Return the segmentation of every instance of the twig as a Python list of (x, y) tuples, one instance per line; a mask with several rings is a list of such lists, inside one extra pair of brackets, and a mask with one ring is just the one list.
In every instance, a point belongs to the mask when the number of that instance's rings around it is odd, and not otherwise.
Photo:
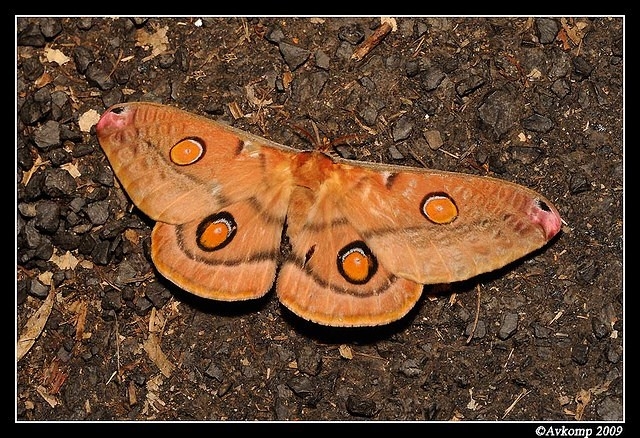
[(503, 420), (514, 408), (519, 401), (530, 392), (531, 392), (531, 390), (527, 390), (523, 388), (514, 401), (505, 411), (505, 412), (502, 417)]
[(115, 330), (116, 350), (117, 370), (118, 380), (120, 381), (121, 374), (120, 359), (120, 348), (119, 329), (118, 318), (116, 313), (115, 318)]
[(480, 303), (480, 297), (481, 291), (479, 283), (477, 286), (477, 299), (476, 312), (473, 324), (472, 330), (467, 339), (466, 344), (469, 344), (474, 336), (477, 325), (479, 319)]
[(352, 60), (359, 61), (363, 59), (371, 50), (373, 50), (392, 29), (392, 25), (387, 22), (383, 22), (354, 52), (351, 57)]

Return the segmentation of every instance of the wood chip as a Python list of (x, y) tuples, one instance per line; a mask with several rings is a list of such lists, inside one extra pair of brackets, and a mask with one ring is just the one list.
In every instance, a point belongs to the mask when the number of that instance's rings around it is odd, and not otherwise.
[(352, 60), (359, 61), (361, 60), (383, 40), (385, 36), (391, 32), (393, 27), (389, 21), (383, 21), (383, 23), (364, 41), (361, 44), (354, 52), (351, 57)]
[(55, 289), (53, 285), (51, 285), (49, 294), (40, 307), (29, 319), (22, 329), (22, 332), (17, 342), (17, 360), (19, 361), (31, 348), (42, 332), (50, 314), (55, 300)]

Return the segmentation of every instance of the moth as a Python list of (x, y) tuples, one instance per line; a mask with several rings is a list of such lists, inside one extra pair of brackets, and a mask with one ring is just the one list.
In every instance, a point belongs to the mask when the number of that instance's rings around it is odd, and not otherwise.
[[(379, 326), (403, 318), (420, 298), (424, 285), (458, 282), (502, 267), (546, 245), (561, 229), (561, 217), (553, 204), (535, 191), (513, 183), (489, 177), (339, 159), (318, 151), (301, 151), (170, 106), (139, 102), (114, 105), (103, 114), (96, 128), (97, 137), (121, 185), (138, 208), (156, 222), (151, 235), (151, 255), (158, 272), (181, 288), (200, 297), (225, 301), (248, 300), (262, 297), (274, 287), (280, 303), (302, 318), (327, 326)], [(281, 242), (286, 238), (291, 249), (282, 262)]]

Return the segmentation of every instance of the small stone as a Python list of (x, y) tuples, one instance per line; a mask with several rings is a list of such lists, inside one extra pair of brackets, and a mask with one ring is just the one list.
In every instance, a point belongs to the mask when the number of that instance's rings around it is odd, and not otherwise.
[(20, 121), (27, 125), (33, 125), (48, 115), (51, 110), (51, 103), (50, 94), (45, 87), (40, 90), (44, 90), (42, 93), (46, 94), (46, 98), (40, 99), (38, 93), (29, 96), (22, 105), (19, 110)]
[(58, 350), (56, 357), (63, 363), (65, 363), (69, 361), (72, 355), (71, 352), (67, 351), (64, 347), (61, 346)]
[(392, 128), (392, 137), (395, 142), (406, 140), (410, 136), (414, 126), (413, 122), (410, 117), (404, 115), (399, 118), (395, 123)]
[[(485, 337), (487, 333), (486, 324), (483, 320), (478, 320), (477, 324), (473, 333), (473, 339), (481, 339)], [(472, 321), (467, 324), (467, 326), (465, 329), (465, 336), (470, 336), (472, 332), (474, 323)]]
[(100, 265), (104, 265), (108, 264), (111, 259), (110, 248), (110, 243), (107, 241), (97, 241), (93, 247), (91, 254), (92, 261)]
[(537, 114), (533, 114), (522, 121), (522, 124), (525, 129), (536, 132), (545, 133), (550, 131), (554, 128), (554, 124), (552, 120), (547, 117), (543, 115)]
[(325, 70), (329, 70), (330, 60), (329, 56), (324, 52), (321, 50), (317, 50), (315, 53), (315, 62), (317, 67), (322, 69)]
[(352, 55), (353, 55), (354, 50), (352, 45), (345, 41), (341, 41), (341, 42), (338, 46), (335, 53), (336, 58), (346, 61), (350, 60)]
[(122, 299), (121, 294), (118, 290), (114, 289), (110, 289), (105, 292), (102, 298), (101, 306), (105, 310), (113, 310), (117, 312), (121, 310), (122, 306)]
[(621, 400), (616, 397), (606, 396), (596, 407), (596, 411), (602, 421), (618, 421), (622, 420), (623, 408), (623, 404)]
[(538, 36), (540, 43), (544, 44), (548, 44), (554, 41), (559, 30), (559, 25), (555, 19), (551, 18), (542, 17), (536, 19), (535, 23)]
[(591, 320), (592, 329), (594, 334), (597, 339), (602, 339), (610, 335), (611, 331), (610, 325), (607, 324), (598, 317), (593, 317)]
[(71, 155), (68, 151), (58, 148), (51, 151), (47, 156), (47, 157), (53, 166), (58, 167), (62, 166), (64, 164), (69, 163), (73, 160)]
[(119, 88), (112, 88), (112, 89), (105, 91), (102, 97), (103, 104), (107, 107), (109, 107), (120, 102), (124, 101), (124, 95)]
[(407, 377), (418, 377), (422, 372), (419, 361), (415, 359), (407, 359), (401, 364), (400, 368), (400, 372)]
[(133, 302), (134, 306), (134, 310), (139, 316), (143, 316), (147, 314), (151, 309), (153, 305), (151, 301), (145, 297), (137, 297)]
[(29, 295), (39, 298), (46, 298), (50, 290), (49, 286), (43, 284), (40, 280), (36, 279), (32, 279), (31, 284), (29, 290)]
[(218, 397), (222, 397), (227, 394), (232, 387), (234, 382), (228, 381), (220, 385), (216, 394), (217, 394)]
[(170, 68), (175, 62), (175, 58), (174, 54), (170, 53), (165, 53), (158, 56), (158, 66), (164, 69)]
[(311, 375), (317, 375), (320, 371), (322, 363), (322, 358), (316, 349), (309, 346), (305, 345), (296, 352), (296, 359), (299, 371)]
[(366, 76), (359, 79), (359, 82), (362, 86), (368, 90), (375, 91), (376, 87), (375, 84), (371, 78), (367, 76)]
[(45, 151), (49, 149), (60, 145), (60, 126), (59, 122), (52, 120), (46, 122), (37, 129), (34, 134), (34, 142), (36, 146), (40, 149)]
[(156, 281), (148, 284), (145, 290), (145, 295), (153, 304), (157, 309), (161, 308), (171, 299), (172, 295), (170, 291), (160, 283)]
[(571, 88), (569, 84), (565, 79), (562, 78), (555, 81), (554, 82), (551, 87), (551, 91), (559, 98), (563, 98), (567, 96), (570, 92)]
[(518, 106), (509, 92), (505, 90), (497, 90), (486, 97), (483, 103), (479, 106), (478, 113), (480, 118), (493, 132), (498, 139), (506, 133), (516, 124), (519, 117), (519, 113)]
[(365, 36), (364, 32), (359, 24), (354, 24), (346, 26), (341, 26), (338, 32), (338, 38), (343, 41), (350, 43), (352, 45), (356, 45), (363, 41)]
[(584, 79), (590, 76), (594, 68), (583, 56), (577, 56), (573, 61), (574, 72), (580, 77)]
[(588, 345), (584, 344), (579, 344), (574, 346), (572, 350), (572, 354), (571, 356), (573, 361), (579, 365), (585, 365), (588, 360), (588, 355), (589, 349)]
[(599, 274), (599, 269), (597, 264), (592, 258), (588, 257), (582, 257), (578, 262), (577, 266), (576, 279), (581, 283), (586, 284), (590, 284), (595, 278)]
[(606, 357), (609, 362), (615, 364), (619, 362), (622, 356), (621, 353), (620, 349), (615, 345), (609, 345), (605, 353), (606, 353)]
[(76, 21), (76, 26), (81, 30), (90, 30), (93, 25), (93, 19), (90, 17), (81, 17)]
[(272, 28), (266, 33), (265, 38), (270, 42), (278, 44), (285, 39), (285, 35), (282, 29), (279, 26), (275, 26)]
[(25, 147), (18, 147), (17, 152), (17, 163), (22, 170), (25, 171), (30, 170), (33, 166), (35, 162), (34, 155), (31, 150), (31, 148)]
[(390, 145), (392, 146), (389, 146), (388, 150), (390, 154), (392, 159), (397, 160), (401, 160), (405, 157), (404, 156), (398, 149), (395, 145)]
[(44, 35), (41, 33), (40, 28), (37, 23), (29, 23), (23, 30), (18, 33), (17, 40), (17, 45), (20, 46), (43, 47), (46, 43)]
[(92, 224), (97, 225), (101, 225), (105, 224), (109, 217), (109, 201), (107, 200), (95, 202), (89, 205), (85, 209), (90, 220)]
[(512, 336), (516, 331), (518, 327), (518, 317), (517, 313), (505, 313), (503, 316), (501, 325), (497, 337), (502, 340), (505, 340)]
[(432, 91), (436, 89), (442, 82), (446, 76), (444, 72), (440, 68), (432, 66), (424, 70), (420, 75), (420, 80), (422, 87), (425, 91)]
[(572, 173), (569, 177), (569, 189), (571, 194), (577, 194), (585, 192), (591, 190), (591, 185), (589, 181), (585, 175), (581, 173)]
[(364, 107), (361, 108), (358, 114), (362, 118), (364, 123), (369, 126), (373, 126), (377, 119), (378, 115), (378, 111), (374, 106), (367, 102)]
[(413, 77), (418, 75), (420, 71), (420, 64), (418, 60), (409, 60), (405, 65), (405, 70), (407, 77)]
[(129, 284), (135, 278), (139, 276), (138, 273), (131, 260), (123, 260), (118, 266), (113, 280), (116, 284), (121, 285)]
[(551, 329), (542, 325), (538, 323), (534, 323), (533, 326), (534, 333), (534, 337), (538, 338), (539, 339), (546, 339), (551, 335), (552, 331)]
[(73, 196), (77, 187), (77, 182), (70, 173), (63, 169), (59, 168), (52, 168), (47, 171), (44, 178), (42, 190), (50, 197), (57, 198)]
[(55, 37), (61, 33), (63, 29), (59, 19), (47, 17), (40, 22), (40, 30), (44, 37), (49, 40), (53, 39)]
[(35, 219), (25, 224), (19, 237), (21, 238), (19, 248), (24, 249), (35, 249), (41, 244), (42, 240), (42, 236), (39, 231), (35, 226)]
[(513, 146), (509, 148), (509, 151), (513, 160), (517, 160), (523, 164), (528, 165), (534, 163), (539, 160), (542, 155), (544, 154), (543, 150), (537, 147), (527, 146)]
[(286, 63), (289, 67), (292, 72), (306, 62), (309, 57), (311, 53), (309, 50), (300, 47), (289, 43), (284, 41), (281, 41), (278, 46), (281, 54)]
[(48, 233), (53, 233), (58, 229), (60, 221), (61, 211), (60, 207), (55, 201), (43, 200), (36, 203), (36, 216), (34, 225), (39, 230)]
[(339, 145), (335, 147), (336, 152), (343, 158), (346, 159), (355, 159), (355, 155), (350, 147), (342, 145)]
[(110, 74), (111, 69), (96, 62), (89, 64), (85, 74), (88, 81), (91, 85), (95, 86), (104, 91), (112, 89), (115, 85), (115, 82), (112, 78)]
[(298, 375), (293, 377), (287, 382), (287, 386), (298, 396), (302, 398), (308, 397), (313, 393), (315, 388), (312, 384), (311, 380), (307, 377)]
[(424, 132), (424, 136), (430, 149), (435, 150), (439, 149), (444, 143), (441, 135), (440, 131), (436, 130), (428, 130)]
[(456, 85), (455, 89), (458, 96), (462, 97), (467, 96), (475, 91), (481, 87), (485, 84), (485, 80), (480, 76), (472, 74), (462, 80)]
[(28, 58), (22, 61), (22, 71), (26, 79), (30, 81), (34, 81), (41, 76), (44, 72), (44, 67), (40, 61), (35, 55), (34, 57)]
[(347, 399), (346, 404), (346, 408), (349, 413), (354, 416), (370, 418), (376, 415), (379, 410), (376, 405), (374, 401), (369, 400), (351, 395)]
[(216, 380), (221, 383), (223, 382), (224, 378), (222, 370), (218, 367), (216, 363), (212, 361), (209, 365), (204, 372), (205, 375)]

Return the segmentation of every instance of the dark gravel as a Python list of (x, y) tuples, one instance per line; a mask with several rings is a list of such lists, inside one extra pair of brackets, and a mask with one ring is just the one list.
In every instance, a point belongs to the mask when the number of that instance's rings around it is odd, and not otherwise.
[[(17, 365), (16, 420), (331, 420), (594, 421), (623, 420), (623, 39), (623, 18), (398, 18), (396, 28), (360, 62), (351, 61), (351, 54), (381, 23), (376, 18), (75, 18), (17, 17), (17, 35), (17, 221), (16, 327), (18, 335), (55, 286), (55, 301), (41, 335)], [(156, 274), (148, 256), (151, 221), (133, 207), (115, 179), (87, 119), (119, 101), (158, 101), (231, 123), (240, 128), (301, 149), (312, 146), (299, 127), (313, 133), (311, 120), (329, 140), (357, 138), (337, 145), (339, 154), (356, 159), (497, 176), (537, 189), (556, 204), (567, 225), (547, 248), (495, 273), (443, 288), (426, 288), (422, 302), (402, 321), (376, 329), (332, 329), (305, 323), (282, 308), (273, 294), (251, 303), (211, 303), (186, 294)], [(165, 363), (152, 354), (160, 346)]]

